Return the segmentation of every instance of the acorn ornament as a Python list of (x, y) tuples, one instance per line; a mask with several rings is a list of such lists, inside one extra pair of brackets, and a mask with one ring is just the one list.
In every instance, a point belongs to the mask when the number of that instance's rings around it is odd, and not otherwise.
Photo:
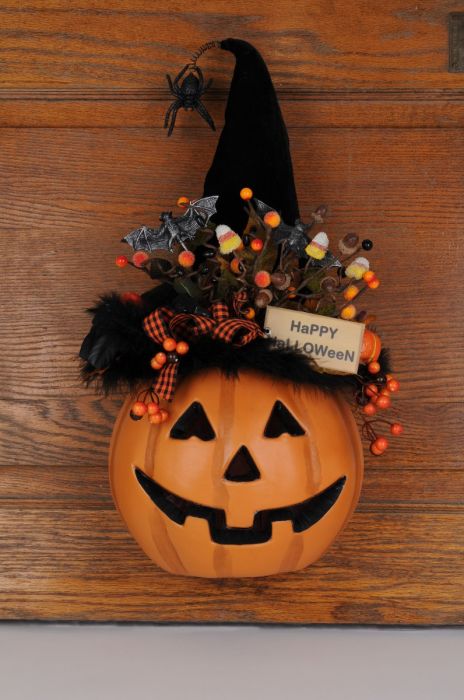
[(345, 271), (346, 277), (358, 280), (362, 279), (365, 272), (369, 270), (369, 261), (364, 257), (358, 257), (348, 265)]
[(220, 224), (215, 228), (216, 236), (218, 241), (221, 254), (226, 255), (238, 249), (242, 244), (241, 238), (225, 224)]
[(343, 237), (344, 238), (339, 241), (338, 245), (340, 252), (344, 255), (351, 255), (356, 252), (359, 248), (359, 236), (353, 233), (349, 233)]
[(327, 252), (329, 244), (329, 238), (325, 232), (318, 232), (314, 237), (310, 243), (306, 246), (305, 250), (306, 254), (316, 260), (322, 260), (325, 256)]

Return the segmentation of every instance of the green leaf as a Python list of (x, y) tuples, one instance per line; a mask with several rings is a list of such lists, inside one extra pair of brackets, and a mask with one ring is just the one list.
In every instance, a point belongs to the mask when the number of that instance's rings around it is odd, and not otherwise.
[(220, 298), (227, 298), (229, 292), (235, 289), (237, 289), (242, 285), (239, 281), (236, 276), (227, 269), (223, 269), (217, 283), (216, 288), (217, 296)]
[(179, 294), (187, 294), (195, 299), (199, 299), (201, 296), (201, 292), (197, 285), (190, 278), (186, 278), (178, 277), (174, 282), (174, 287), (175, 291)]
[(214, 232), (210, 229), (205, 228), (203, 229), (199, 229), (195, 236), (195, 238), (189, 242), (189, 249), (194, 250), (200, 246), (205, 245), (212, 237)]

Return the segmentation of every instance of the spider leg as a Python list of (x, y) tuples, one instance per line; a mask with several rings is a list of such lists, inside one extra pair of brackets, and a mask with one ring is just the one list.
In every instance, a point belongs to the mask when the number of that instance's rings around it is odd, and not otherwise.
[(175, 124), (177, 112), (181, 105), (181, 101), (177, 98), (170, 106), (166, 114), (164, 124), (164, 128), (168, 128), (169, 119), (171, 116), (168, 132), (168, 136), (171, 135)]
[(204, 81), (204, 77), (200, 67), (196, 65), (195, 64), (194, 70), (197, 74), (199, 81), (199, 92), (201, 95), (203, 91)]
[(203, 104), (200, 100), (197, 100), (196, 107), (196, 109), (202, 118), (206, 121), (213, 131), (215, 131), (216, 130), (214, 122), (212, 118)]
[(187, 64), (176, 77), (174, 80), (173, 86), (177, 88), (178, 84), (181, 79), (185, 74), (190, 67), (191, 69), (191, 64)]
[(168, 82), (169, 88), (172, 94), (176, 94), (175, 93), (173, 85), (172, 80), (169, 74), (166, 74), (167, 82)]

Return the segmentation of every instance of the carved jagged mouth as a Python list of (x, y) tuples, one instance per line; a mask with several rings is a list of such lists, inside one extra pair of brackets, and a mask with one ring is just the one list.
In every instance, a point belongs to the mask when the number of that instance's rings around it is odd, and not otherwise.
[(176, 523), (183, 525), (188, 516), (203, 518), (208, 521), (211, 538), (215, 543), (224, 545), (257, 544), (266, 542), (272, 538), (272, 522), (291, 520), (294, 532), (303, 532), (319, 521), (330, 509), (336, 502), (346, 482), (346, 476), (340, 478), (322, 492), (300, 503), (290, 506), (259, 511), (254, 516), (253, 526), (248, 528), (234, 527), (227, 527), (225, 514), (224, 510), (197, 504), (176, 495), (164, 488), (149, 477), (137, 467), (135, 473), (138, 481), (146, 493), (160, 510)]

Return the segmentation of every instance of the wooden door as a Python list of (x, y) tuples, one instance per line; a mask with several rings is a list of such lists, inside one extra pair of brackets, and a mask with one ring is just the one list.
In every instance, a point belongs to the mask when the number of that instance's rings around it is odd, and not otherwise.
[[(205, 0), (195, 7), (168, 0), (36, 2), (34, 6), (6, 0), (0, 3), (0, 123), (2, 310), (0, 365), (1, 434), (0, 479), (0, 619), (407, 624), (455, 624), (464, 622), (464, 580), (462, 276), (464, 193), (464, 77), (448, 70), (448, 13), (464, 11), (463, 0), (383, 0), (296, 0), (286, 3)], [(398, 403), (406, 431), (382, 459), (368, 458), (362, 501), (350, 525), (322, 561), (302, 572), (268, 579), (211, 581), (169, 576), (150, 563), (129, 536), (111, 502), (106, 471), (109, 436), (122, 397), (105, 400), (78, 385), (76, 354), (89, 322), (83, 312), (103, 290), (144, 289), (139, 275), (115, 268), (120, 237), (141, 222), (153, 220), (181, 194), (196, 196), (218, 140), (196, 114), (180, 113), (174, 135), (168, 140), (161, 124), (170, 100), (163, 75), (177, 72), (201, 43), (230, 35), (252, 41), (265, 56), (278, 89), (291, 140), (299, 199), (303, 216), (322, 202), (330, 205), (329, 229), (339, 236), (351, 231), (373, 238), (382, 284), (375, 303), (386, 344), (391, 345), (402, 388)], [(216, 84), (206, 102), (220, 125), (233, 64), (231, 56), (209, 53), (201, 65)]]

